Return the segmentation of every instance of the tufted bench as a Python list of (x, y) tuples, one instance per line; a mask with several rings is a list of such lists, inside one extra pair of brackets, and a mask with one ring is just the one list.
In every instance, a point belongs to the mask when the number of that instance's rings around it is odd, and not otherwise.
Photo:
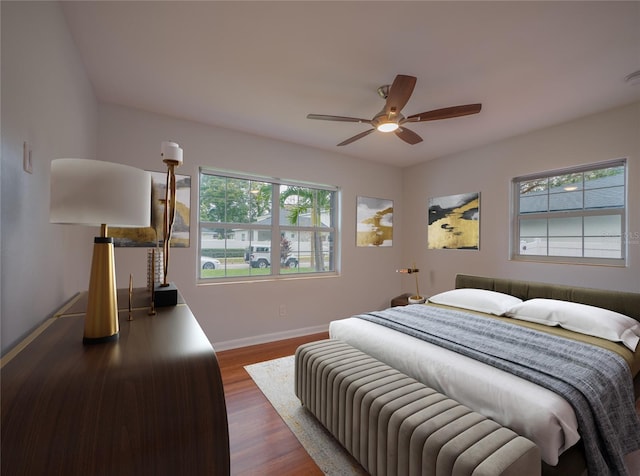
[(541, 472), (540, 452), (535, 444), (496, 423), (341, 341), (331, 339), (304, 344), (297, 349), (295, 357), (295, 393), (302, 403), (339, 441), (371, 475), (480, 476), (538, 476)]

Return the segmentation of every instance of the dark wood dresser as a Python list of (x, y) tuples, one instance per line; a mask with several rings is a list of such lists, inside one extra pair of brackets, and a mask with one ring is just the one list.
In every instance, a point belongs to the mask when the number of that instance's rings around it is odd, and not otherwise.
[(226, 407), (220, 371), (214, 350), (189, 308), (183, 301), (174, 307), (158, 308), (155, 316), (148, 316), (149, 294), (146, 289), (134, 289), (130, 321), (128, 309), (128, 290), (119, 290), (120, 332), (119, 341), (86, 346), (82, 344), (86, 293), (79, 294), (2, 359), (1, 380), (1, 475), (7, 475), (229, 475), (229, 443)]

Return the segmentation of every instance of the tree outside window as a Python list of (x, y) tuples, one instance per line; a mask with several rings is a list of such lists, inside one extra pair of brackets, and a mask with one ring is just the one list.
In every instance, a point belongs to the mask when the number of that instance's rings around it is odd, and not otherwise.
[(216, 259), (221, 263), (218, 268), (198, 271), (200, 279), (273, 276), (332, 272), (336, 269), (333, 245), (336, 241), (337, 189), (333, 187), (295, 184), (295, 182), (231, 174), (202, 169), (200, 173), (200, 196), (199, 205), (200, 249), (201, 255)]

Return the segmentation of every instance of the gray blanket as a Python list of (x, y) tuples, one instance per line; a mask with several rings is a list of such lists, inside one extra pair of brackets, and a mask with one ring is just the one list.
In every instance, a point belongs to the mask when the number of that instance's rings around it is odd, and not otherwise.
[(628, 475), (623, 458), (627, 454), (640, 448), (640, 421), (635, 411), (632, 377), (627, 364), (619, 355), (599, 347), (551, 335), (543, 332), (464, 312), (419, 305), (411, 305), (355, 316), (410, 335), (451, 350), (519, 376), (557, 393), (570, 403), (574, 409), (584, 445), (589, 475)]

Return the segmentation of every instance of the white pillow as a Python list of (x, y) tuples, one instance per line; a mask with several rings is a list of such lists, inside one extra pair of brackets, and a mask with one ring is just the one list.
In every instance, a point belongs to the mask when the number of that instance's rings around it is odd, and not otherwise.
[(572, 302), (549, 299), (535, 298), (524, 302), (513, 307), (505, 315), (522, 320), (534, 322), (551, 326), (559, 326), (569, 330), (609, 340), (615, 342), (621, 342), (630, 350), (635, 351), (640, 335), (640, 324), (633, 318), (608, 310), (596, 307)]
[(441, 293), (430, 297), (429, 302), (497, 315), (502, 315), (518, 303), (522, 303), (522, 300), (516, 297), (502, 293), (488, 290), (469, 288), (462, 288)]

